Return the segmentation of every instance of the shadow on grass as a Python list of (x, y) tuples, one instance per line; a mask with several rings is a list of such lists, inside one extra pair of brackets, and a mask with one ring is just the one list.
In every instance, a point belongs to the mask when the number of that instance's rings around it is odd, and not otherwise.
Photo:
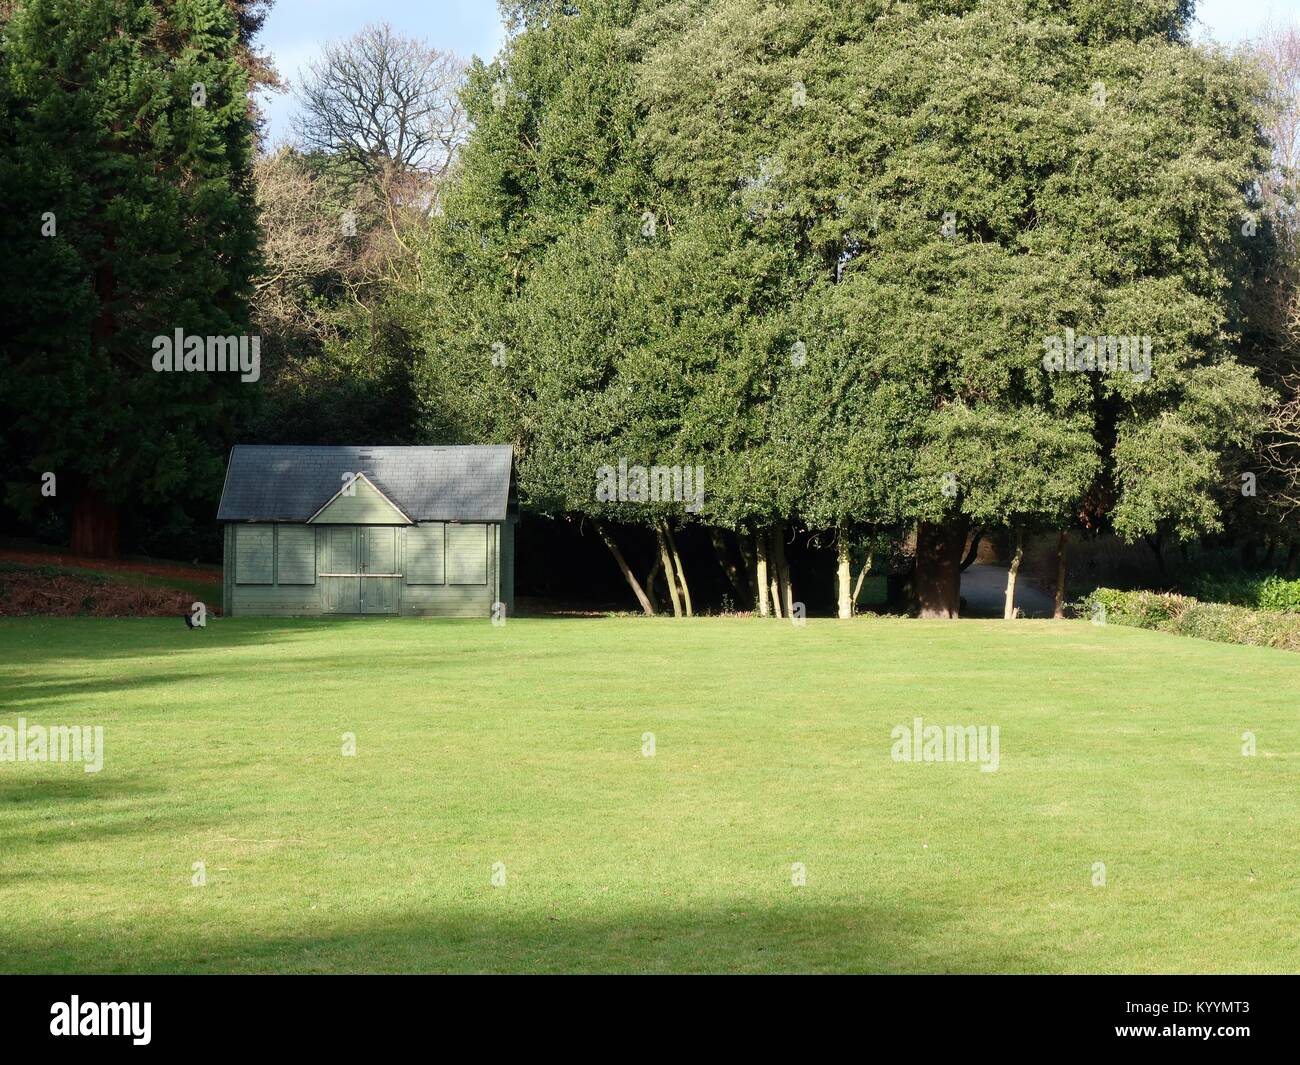
[[(445, 672), (460, 673), (476, 660), (488, 665), (499, 660), (499, 649), (491, 643), (439, 642), (431, 629), (429, 645), (417, 651), (399, 650), (385, 642), (384, 634), (370, 620), (234, 621), (212, 623), (207, 631), (190, 632), (178, 621), (175, 632), (159, 633), (158, 623), (109, 621), (113, 631), (90, 631), (84, 640), (69, 635), (68, 622), (94, 630), (102, 626), (98, 619), (80, 622), (70, 618), (50, 628), (64, 630), (41, 634), (37, 647), (19, 647), (11, 637), (16, 625), (0, 625), (0, 724), (13, 725), (20, 715), (33, 724), (102, 724), (86, 707), (87, 699), (175, 687), (179, 691), (214, 690), (247, 680), (255, 686), (279, 670), (279, 682), (286, 688), (337, 678), (347, 650), (364, 644), (367, 662), (428, 678)], [(283, 663), (237, 652), (295, 643), (317, 649), (323, 632), (343, 637), (325, 654), (294, 654)], [(119, 700), (109, 709), (116, 721), (131, 714), (130, 708)], [(153, 669), (149, 672), (117, 663), (130, 658), (146, 660)], [(148, 717), (167, 716), (167, 708), (156, 701), (147, 710)], [(188, 711), (183, 704), (172, 707), (177, 715)]]
[(48, 880), (61, 885), (67, 877), (65, 871), (57, 875), (31, 867), (31, 859), (40, 851), (84, 843), (97, 847), (110, 839), (136, 840), (181, 829), (188, 831), (211, 821), (162, 800), (162, 790), (149, 784), (143, 776), (86, 773), (76, 766), (74, 771), (54, 777), (0, 777), (0, 886), (22, 881)]
[[(217, 678), (213, 673), (178, 672), (147, 675), (135, 674), (113, 679), (68, 680), (60, 678), (33, 679), (25, 678), (19, 683), (0, 682), (0, 693), (9, 716), (40, 714), (39, 718), (28, 717), (29, 725), (48, 724), (70, 725), (103, 723), (92, 714), (88, 717), (82, 697), (113, 692), (128, 692), (159, 686), (194, 683)], [(47, 712), (68, 715), (55, 702), (78, 697), (76, 705), (80, 708), (76, 720), (44, 720)], [(23, 707), (23, 703), (34, 703), (29, 707)], [(0, 724), (7, 722), (1, 717)]]
[(134, 657), (177, 654), (262, 646), (289, 641), (331, 623), (311, 619), (232, 619), (210, 618), (206, 629), (188, 629), (182, 616), (174, 618), (0, 618), (0, 700), (5, 695), (4, 677), (18, 675), (46, 663), (90, 662)]
[(215, 917), (205, 935), (193, 927), (140, 927), (99, 932), (112, 948), (85, 942), (97, 936), (81, 928), (77, 943), (10, 938), (4, 972), (184, 973), (813, 973), (1054, 971), (1057, 960), (1020, 951), (1014, 944), (979, 941), (969, 930), (949, 927), (957, 919), (919, 910), (887, 911), (871, 904), (830, 906), (792, 899), (777, 904), (740, 900), (727, 908), (660, 908), (611, 913), (536, 912), (525, 915), (487, 915), (482, 910), (410, 914), (286, 935), (250, 935)]
[[(0, 866), (0, 885), (11, 879), (9, 863), (24, 853), (31, 854), (46, 848), (63, 848), (82, 843), (98, 846), (109, 840), (134, 840), (154, 834), (164, 834), (172, 827), (189, 831), (211, 822), (200, 821), (191, 816), (149, 814), (93, 814), (77, 819), (75, 829), (62, 821), (46, 824), (34, 821), (20, 831), (7, 830), (5, 834), (6, 853), (4, 866)], [(57, 876), (46, 874), (52, 886), (64, 886), (64, 874), (60, 871)], [(18, 864), (14, 870), (20, 875), (30, 872)]]
[(100, 803), (107, 799), (132, 798), (157, 794), (159, 789), (146, 783), (141, 775), (109, 775), (98, 773), (87, 773), (80, 767), (69, 765), (77, 771), (55, 777), (44, 775), (25, 779), (20, 776), (0, 775), (0, 809), (9, 804), (86, 802)]

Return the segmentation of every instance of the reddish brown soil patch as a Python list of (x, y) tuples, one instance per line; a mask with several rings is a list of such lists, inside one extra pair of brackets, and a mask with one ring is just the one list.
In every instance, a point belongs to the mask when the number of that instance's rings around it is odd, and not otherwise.
[(88, 569), (103, 572), (115, 572), (134, 573), (169, 578), (220, 584), (221, 580), (220, 572), (213, 569), (170, 562), (155, 562), (115, 559), (108, 560), (63, 553), (42, 552), (0, 547), (0, 560), (35, 566), (55, 566)]
[(73, 576), (33, 572), (0, 572), (0, 616), (87, 616), (110, 617), (171, 616), (179, 619), (190, 613), (194, 595), (180, 590), (96, 581)]

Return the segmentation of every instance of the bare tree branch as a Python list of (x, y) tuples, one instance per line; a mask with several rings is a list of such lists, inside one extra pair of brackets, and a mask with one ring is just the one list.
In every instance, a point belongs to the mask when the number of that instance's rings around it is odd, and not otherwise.
[(1251, 51), (1273, 88), (1276, 106), (1266, 132), (1273, 146), (1273, 166), (1263, 185), (1263, 205), (1277, 235), (1279, 251), (1276, 273), (1267, 279), (1262, 300), (1256, 310), (1278, 349), (1269, 364), (1270, 374), (1280, 393), (1265, 439), (1263, 457), (1273, 485), (1270, 510), (1285, 522), (1300, 517), (1300, 212), (1300, 26), (1269, 26), (1252, 45)]
[(347, 40), (326, 45), (321, 58), (309, 65), (296, 90), (301, 108), (293, 126), (303, 151), (338, 155), (359, 167), (373, 180), (416, 174), (437, 178), (448, 172), (467, 134), (467, 121), (458, 96), (466, 65), (457, 56), (395, 33), (386, 22), (368, 26)]

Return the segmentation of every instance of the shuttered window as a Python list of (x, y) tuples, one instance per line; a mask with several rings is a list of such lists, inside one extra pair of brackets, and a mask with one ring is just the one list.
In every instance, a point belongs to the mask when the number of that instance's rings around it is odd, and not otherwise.
[(274, 526), (247, 526), (241, 525), (236, 527), (236, 583), (245, 585), (260, 584), (268, 585), (273, 583), (273, 560)]
[(444, 559), (444, 526), (439, 524), (408, 527), (405, 532), (404, 559), (405, 582), (411, 585), (421, 584), (440, 585), (445, 582)]
[(447, 583), (454, 585), (483, 585), (487, 583), (487, 526), (478, 524), (458, 525), (450, 524), (446, 528), (446, 567)]
[(313, 585), (316, 579), (315, 530), (311, 527), (283, 525), (277, 527), (276, 550), (276, 582), (281, 585)]

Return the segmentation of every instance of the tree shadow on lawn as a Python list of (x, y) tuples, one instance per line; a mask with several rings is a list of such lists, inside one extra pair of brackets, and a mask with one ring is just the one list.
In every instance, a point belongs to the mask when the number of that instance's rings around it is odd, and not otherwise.
[(0, 812), (3, 847), (0, 857), (7, 861), (23, 850), (81, 842), (98, 842), (107, 837), (151, 837), (167, 830), (169, 825), (184, 826), (187, 832), (199, 825), (192, 813), (162, 799), (166, 793), (140, 774), (87, 773), (70, 762), (64, 775), (0, 776)]
[(72, 762), (66, 768), (76, 771), (61, 775), (0, 776), (0, 811), (11, 804), (85, 802), (98, 803), (113, 799), (142, 797), (159, 794), (160, 789), (147, 783), (141, 774), (117, 775), (88, 773)]
[[(9, 665), (0, 665), (0, 724), (14, 725), (18, 716), (26, 717), (30, 724), (101, 724), (103, 711), (86, 703), (92, 697), (176, 686), (188, 693), (212, 685), (228, 685), (242, 677), (284, 688), (337, 676), (342, 659), (340, 653), (294, 655), (282, 662), (220, 655), (222, 651), (287, 644), (324, 627), (338, 633), (349, 620), (323, 622), (256, 624), (242, 623), (239, 629), (222, 625), (213, 633), (190, 634), (183, 628), (177, 641), (152, 645), (132, 640), (129, 645), (113, 647), (73, 646), (53, 640), (19, 655), (9, 655)], [(426, 677), (441, 671), (459, 673), (498, 661), (499, 651), (489, 642), (479, 645), (432, 646), (421, 650), (396, 650), (384, 646), (381, 637), (366, 649), (370, 664)], [(147, 658), (152, 665), (170, 664), (170, 669), (147, 673), (113, 663), (114, 659)], [(130, 714), (130, 708), (118, 703), (107, 708), (116, 721)], [(166, 708), (155, 703), (148, 708), (148, 717), (167, 716)], [(77, 671), (76, 665), (103, 662), (102, 668)], [(0, 662), (7, 646), (0, 628)], [(217, 657), (196, 660), (193, 655), (215, 652)], [(187, 667), (199, 664), (212, 667), (201, 672)], [(190, 713), (187, 708), (177, 704), (177, 714)], [(357, 627), (373, 624), (358, 620)]]
[[(88, 774), (75, 767), (77, 771), (57, 776), (0, 776), (0, 888), (19, 882), (48, 881), (53, 888), (65, 884), (70, 875), (64, 869), (55, 872), (32, 869), (34, 857), (43, 850), (58, 849), (82, 843), (98, 846), (108, 839), (141, 839), (176, 830), (191, 832), (202, 825), (217, 823), (211, 818), (196, 819), (193, 811), (162, 800), (163, 790), (151, 784), (141, 774), (119, 775)], [(90, 881), (96, 870), (88, 868), (77, 879)]]
[[(933, 909), (885, 910), (871, 904), (820, 905), (794, 899), (776, 906), (750, 899), (725, 908), (658, 908), (576, 915), (570, 910), (487, 917), (480, 911), (418, 913), (292, 935), (248, 935), (213, 913), (212, 925), (230, 929), (229, 935), (196, 928), (181, 914), (164, 928), (137, 924), (112, 931), (79, 929), (76, 949), (48, 938), (10, 941), (7, 961), (0, 964), (5, 972), (366, 973), (856, 973), (1056, 971), (1060, 958), (1024, 951), (1014, 943), (983, 942), (967, 926), (953, 930), (948, 925), (968, 921), (970, 914), (938, 915)], [(97, 936), (112, 943), (110, 950), (90, 952), (82, 943)]]
[[(131, 674), (115, 679), (102, 678), (73, 680), (53, 677), (39, 679), (25, 678), (17, 683), (0, 683), (0, 702), (6, 709), (7, 718), (0, 718), (0, 724), (12, 724), (8, 717), (63, 712), (62, 706), (56, 710), (56, 704), (76, 697), (77, 713), (67, 720), (62, 719), (49, 721), (28, 717), (28, 726), (54, 724), (67, 726), (103, 723), (102, 718), (96, 720), (96, 712), (89, 711), (83, 697), (121, 691), (126, 692), (152, 687), (200, 682), (206, 679), (225, 679), (229, 674), (179, 672), (149, 675)], [(113, 707), (113, 714), (121, 713), (120, 709)], [(24, 703), (34, 704), (24, 707)]]
[[(4, 864), (0, 864), (0, 886), (15, 878), (34, 879), (27, 870), (19, 867), (16, 878), (12, 876), (7, 864), (24, 854), (30, 855), (47, 848), (61, 848), (83, 843), (98, 846), (111, 839), (136, 839), (167, 832), (170, 827), (183, 828), (187, 833), (204, 824), (191, 816), (159, 815), (150, 808), (150, 813), (135, 813), (91, 814), (77, 822), (77, 828), (71, 828), (65, 823), (47, 825), (37, 821), (20, 831), (5, 830)], [(66, 874), (61, 869), (57, 874), (52, 872), (46, 876), (52, 888), (65, 886)], [(95, 869), (84, 869), (87, 876), (95, 873)]]
[(44, 618), (0, 619), (0, 697), (5, 676), (18, 676), (45, 663), (65, 664), (153, 656), (200, 653), (249, 647), (262, 647), (290, 641), (337, 622), (314, 619), (210, 619), (206, 628), (190, 630), (181, 616), (173, 619), (141, 618)]

